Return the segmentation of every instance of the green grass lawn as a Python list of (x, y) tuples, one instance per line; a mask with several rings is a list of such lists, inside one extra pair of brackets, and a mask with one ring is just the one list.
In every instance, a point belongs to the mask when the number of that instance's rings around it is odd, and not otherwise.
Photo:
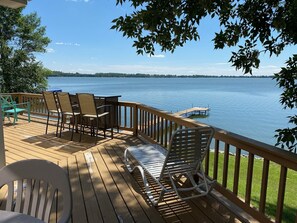
[[(297, 209), (297, 171), (288, 170), (287, 177), (286, 189), (284, 205), (283, 214), (283, 222), (295, 222), (295, 218)], [(269, 217), (274, 218), (276, 211), (278, 191), (279, 182), (280, 174), (280, 166), (270, 161), (269, 170), (269, 174), (265, 212)], [(259, 207), (260, 195), (262, 176), (263, 160), (259, 159), (254, 159), (254, 166), (252, 183), (251, 204), (258, 209)], [(248, 158), (242, 156), (241, 158), (238, 196), (244, 199), (245, 195), (246, 183), (247, 170), (248, 164)], [(235, 160), (235, 156), (230, 155), (229, 158), (228, 177), (227, 184), (227, 188), (232, 191), (233, 187), (233, 183)], [(224, 154), (220, 153), (219, 157), (218, 178), (217, 181), (222, 184)], [(213, 168), (214, 152), (210, 152), (210, 163), (209, 176), (213, 176)]]

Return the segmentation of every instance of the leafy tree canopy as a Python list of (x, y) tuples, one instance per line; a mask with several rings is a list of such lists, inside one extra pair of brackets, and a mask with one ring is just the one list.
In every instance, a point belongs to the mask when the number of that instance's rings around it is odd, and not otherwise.
[[(138, 54), (154, 54), (155, 46), (159, 45), (162, 51), (174, 52), (177, 47), (181, 47), (189, 41), (195, 41), (199, 40), (199, 34), (198, 29), (201, 19), (210, 18), (219, 20), (220, 26), (213, 39), (215, 49), (222, 49), (226, 47), (237, 46), (239, 51), (233, 52), (229, 60), (236, 69), (242, 69), (244, 73), (252, 73), (252, 70), (259, 67), (260, 61), (259, 56), (264, 53), (269, 53), (270, 56), (280, 54), (286, 46), (296, 45), (297, 41), (297, 0), (232, 0), (228, 1), (216, 0), (169, 0), (165, 1), (151, 0), (117, 0), (117, 4), (130, 3), (134, 9), (132, 13), (114, 19), (112, 28), (122, 32), (124, 36), (134, 39), (134, 46)], [(283, 90), (280, 101), (286, 108), (293, 109), (297, 107), (297, 55), (292, 55), (288, 60), (285, 67), (274, 77), (278, 84)], [(290, 128), (277, 130), (277, 144), (292, 151), (296, 151), (297, 143), (297, 115), (289, 117), (289, 122), (294, 127)]]
[(35, 53), (44, 53), (51, 39), (45, 36), (45, 27), (41, 26), (40, 18), (34, 13), (27, 15), (22, 15), (22, 9), (11, 9), (0, 6), (0, 86), (0, 92), (39, 92), (47, 87), (46, 75), (50, 72), (47, 69), (43, 68), (41, 62), (37, 61), (35, 57)]

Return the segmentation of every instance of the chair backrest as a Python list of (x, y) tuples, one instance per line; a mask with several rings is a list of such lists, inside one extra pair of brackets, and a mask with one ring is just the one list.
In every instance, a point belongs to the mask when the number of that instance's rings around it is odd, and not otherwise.
[(48, 111), (53, 110), (57, 111), (58, 110), (55, 97), (54, 92), (46, 91), (43, 92), (43, 97), (45, 101), (46, 106)]
[(97, 115), (97, 111), (95, 101), (94, 94), (84, 93), (77, 93), (77, 97), (80, 109), (80, 111), (82, 115), (86, 114), (93, 115)]
[(190, 173), (194, 173), (197, 171), (203, 160), (209, 147), (211, 140), (213, 136), (214, 132), (213, 128), (209, 127), (199, 127), (195, 128), (182, 129), (177, 130), (173, 135), (170, 141), (169, 148), (163, 167), (160, 178), (161, 178), (165, 175), (167, 175), (168, 171), (172, 174)]
[(57, 96), (61, 111), (64, 112), (68, 112), (73, 113), (72, 105), (71, 102), (70, 97), (68, 92), (57, 92)]
[(55, 164), (44, 160), (32, 159), (34, 160), (24, 160), (13, 163), (0, 169), (0, 188), (8, 184), (8, 191), (6, 201), (6, 211), (13, 211), (30, 215), (48, 223), (52, 206), (56, 198), (63, 204), (63, 210), (61, 216), (58, 220), (59, 223), (68, 222), (72, 211), (72, 201), (71, 190), (68, 176), (64, 170)]
[(2, 108), (14, 106), (13, 105), (17, 103), (13, 100), (11, 95), (0, 95), (0, 99), (1, 105)]

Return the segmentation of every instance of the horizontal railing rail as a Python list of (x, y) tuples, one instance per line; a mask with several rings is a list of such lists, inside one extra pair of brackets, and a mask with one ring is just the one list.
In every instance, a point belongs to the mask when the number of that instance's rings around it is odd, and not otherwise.
[[(33, 115), (37, 115), (41, 117), (46, 116), (47, 116), (47, 111), (42, 94), (24, 93), (13, 93), (11, 94), (13, 98), (13, 99), (20, 103), (26, 102), (30, 102), (30, 107), (32, 116)], [(57, 117), (54, 115), (52, 115), (52, 117)]]
[[(208, 153), (204, 162), (206, 174), (217, 181), (215, 189), (231, 201), (240, 207), (245, 211), (261, 222), (297, 222), (296, 212), (297, 206), (297, 202), (294, 198), (297, 190), (297, 155), (270, 145), (256, 141), (240, 135), (217, 128), (215, 128), (215, 133), (210, 152)], [(173, 133), (178, 129), (205, 125), (194, 120), (182, 117), (138, 103), (118, 101), (117, 117), (119, 129), (133, 131), (134, 135), (139, 135), (150, 142), (159, 144), (166, 148), (169, 144), (170, 139)], [(16, 93), (12, 96), (20, 102), (30, 101), (31, 105), (31, 113), (42, 116), (46, 115), (46, 109), (41, 94)]]

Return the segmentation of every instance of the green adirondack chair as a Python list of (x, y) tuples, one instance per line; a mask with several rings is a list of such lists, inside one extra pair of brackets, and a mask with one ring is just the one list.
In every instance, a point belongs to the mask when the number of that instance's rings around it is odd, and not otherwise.
[(0, 100), (2, 112), (3, 119), (6, 117), (10, 120), (11, 115), (14, 118), (13, 123), (14, 126), (16, 122), (17, 120), (18, 122), (18, 114), (20, 113), (27, 112), (28, 116), (28, 122), (30, 122), (30, 102), (18, 103), (17, 103), (13, 100), (11, 95), (0, 95)]

